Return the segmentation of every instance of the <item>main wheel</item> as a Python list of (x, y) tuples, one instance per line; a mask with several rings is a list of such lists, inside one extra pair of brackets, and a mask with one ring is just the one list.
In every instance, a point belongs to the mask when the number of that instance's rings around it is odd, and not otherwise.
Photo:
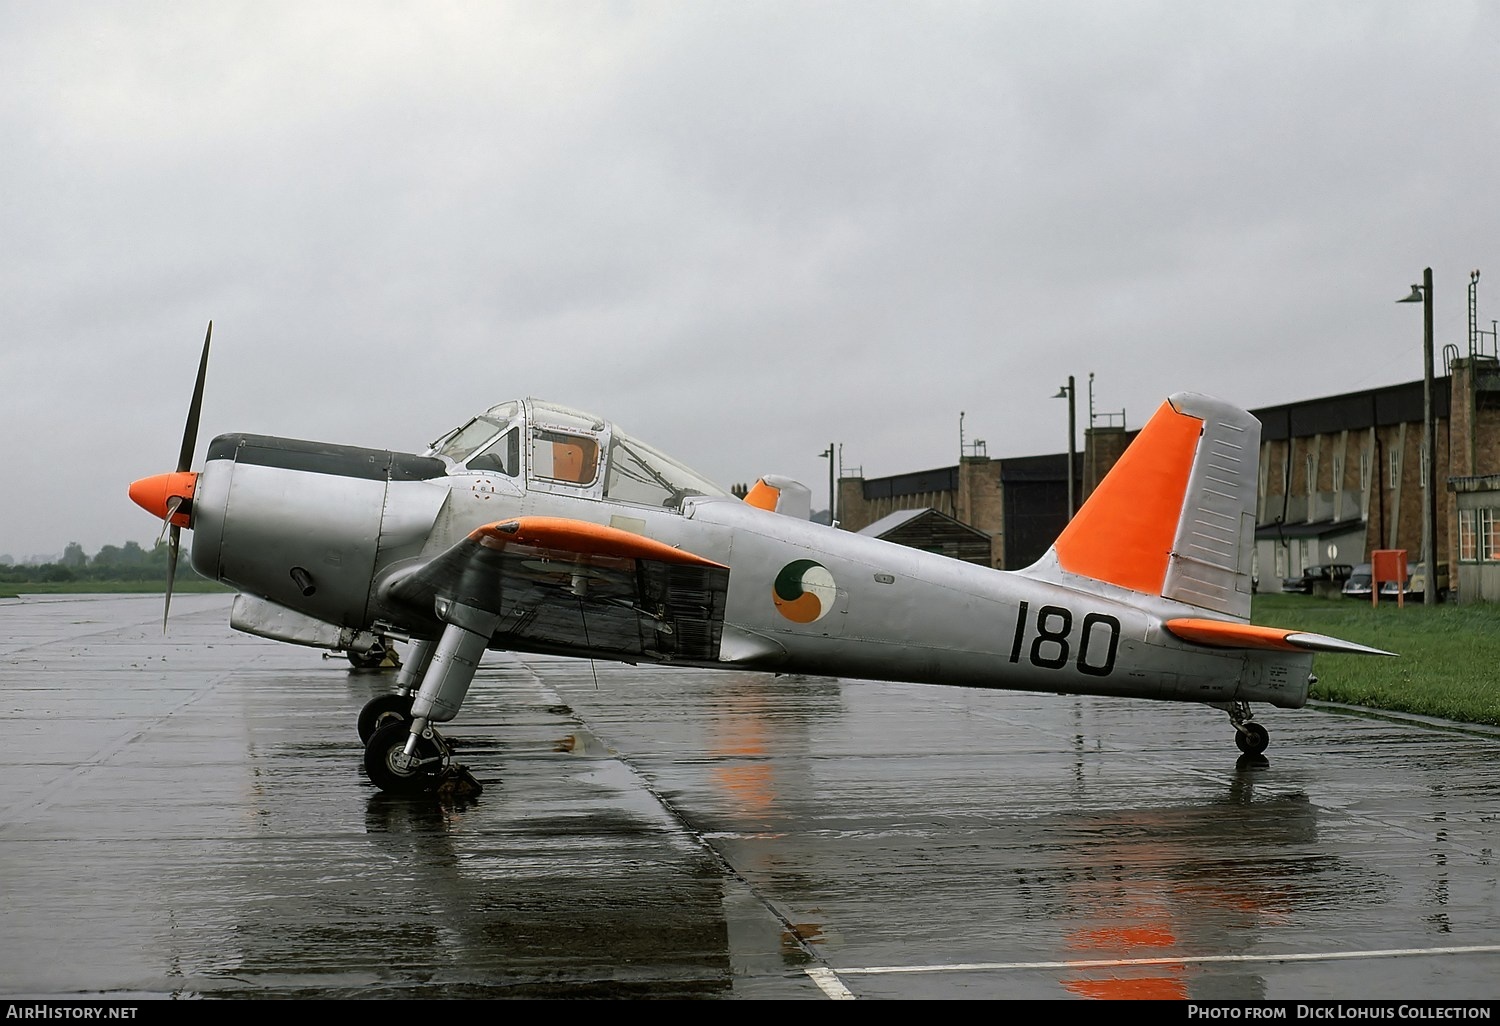
[(390, 723), (409, 722), (415, 695), (388, 694), (379, 696), (369, 701), (361, 710), (357, 719), (357, 728), (359, 737), (362, 743), (368, 743), (371, 737), (381, 728)]
[(1235, 737), (1236, 744), (1242, 752), (1248, 755), (1259, 755), (1265, 751), (1269, 742), (1269, 734), (1265, 727), (1258, 723), (1251, 721), (1243, 724), (1241, 728), (1236, 730)]
[(420, 738), (414, 754), (420, 761), (418, 765), (402, 768), (396, 761), (402, 754), (411, 735), (407, 721), (387, 723), (375, 732), (369, 740), (365, 750), (364, 763), (367, 774), (376, 787), (385, 792), (408, 794), (421, 792), (429, 788), (442, 767), (443, 759), (441, 748), (435, 740)]

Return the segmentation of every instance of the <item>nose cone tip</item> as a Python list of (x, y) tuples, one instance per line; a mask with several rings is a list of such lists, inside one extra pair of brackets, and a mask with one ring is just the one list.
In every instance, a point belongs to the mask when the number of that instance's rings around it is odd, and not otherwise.
[[(139, 506), (160, 519), (166, 519), (170, 502), (174, 497), (189, 500), (194, 495), (197, 473), (179, 472), (154, 475), (134, 481), (129, 488), (129, 497)], [(189, 527), (189, 516), (184, 512), (172, 516), (171, 520), (174, 525), (181, 527)]]

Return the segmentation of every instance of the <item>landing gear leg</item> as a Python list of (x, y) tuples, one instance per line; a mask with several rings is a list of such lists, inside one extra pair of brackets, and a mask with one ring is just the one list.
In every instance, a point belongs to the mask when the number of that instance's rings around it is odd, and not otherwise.
[[(376, 731), (368, 741), (364, 762), (371, 780), (384, 791), (411, 792), (441, 785), (443, 775), (467, 772), (451, 764), (449, 749), (432, 724), (450, 720), (457, 714), (485, 649), (499, 620), (498, 615), (456, 603), (440, 603), (438, 613), (447, 625), (434, 647), (420, 688), (412, 703), (410, 725), (390, 724)], [(407, 728), (403, 742), (398, 729)]]
[(1236, 732), (1235, 737), (1236, 744), (1244, 754), (1254, 756), (1262, 755), (1269, 743), (1269, 734), (1265, 727), (1252, 719), (1253, 715), (1248, 703), (1240, 701), (1229, 703), (1214, 703), (1215, 707), (1223, 709), (1229, 716)]
[(429, 639), (421, 639), (413, 642), (409, 660), (402, 668), (397, 680), (397, 689), (399, 693), (406, 694), (412, 693), (418, 688), (422, 677), (430, 665), (435, 643)]

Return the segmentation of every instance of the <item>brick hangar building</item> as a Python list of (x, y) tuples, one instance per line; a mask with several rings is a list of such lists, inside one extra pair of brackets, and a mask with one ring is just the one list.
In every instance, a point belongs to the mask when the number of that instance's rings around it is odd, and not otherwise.
[[(1423, 460), (1423, 385), (1422, 381), (1251, 410), (1262, 424), (1254, 567), (1261, 590), (1279, 590), (1280, 579), (1320, 563), (1359, 564), (1375, 549), (1405, 549), (1414, 563), (1422, 560), (1422, 509), (1426, 494)], [(1043, 555), (1068, 520), (1068, 454), (1021, 457), (962, 456), (956, 466), (879, 478), (844, 476), (838, 486), (838, 516), (841, 527), (1002, 569), (1025, 567)], [(1444, 346), (1442, 376), (1434, 378), (1433, 393), (1437, 488), (1435, 526), (1438, 571), (1459, 601), (1500, 601), (1500, 362), (1472, 327), (1469, 352), (1462, 356), (1457, 346)], [(1088, 428), (1071, 470), (1079, 506), (1138, 433), (1122, 425)]]

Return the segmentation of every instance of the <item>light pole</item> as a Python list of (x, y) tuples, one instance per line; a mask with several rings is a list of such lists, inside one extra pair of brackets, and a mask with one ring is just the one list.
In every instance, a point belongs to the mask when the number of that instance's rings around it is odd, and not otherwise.
[[(1097, 486), (1096, 456), (1097, 444), (1097, 438), (1092, 435), (1095, 425), (1094, 372), (1090, 372), (1088, 378), (1088, 413), (1089, 417), (1086, 432), (1086, 454), (1087, 472), (1085, 476), (1085, 487), (1087, 491)], [(1088, 444), (1091, 439), (1096, 444)]]
[(1060, 387), (1059, 391), (1053, 398), (1068, 398), (1069, 440), (1067, 474), (1068, 518), (1070, 522), (1076, 512), (1074, 469), (1076, 446), (1076, 392), (1074, 375), (1070, 375), (1065, 386)]
[(830, 526), (836, 526), (835, 503), (835, 449), (834, 444), (830, 443), (828, 448), (818, 454), (819, 458), (827, 458), (829, 462), (829, 516)]
[(1424, 581), (1423, 605), (1434, 605), (1437, 600), (1436, 554), (1436, 503), (1435, 432), (1432, 401), (1433, 379), (1433, 297), (1432, 268), (1425, 268), (1422, 285), (1413, 284), (1411, 294), (1396, 302), (1422, 302), (1424, 312), (1423, 371), (1423, 486), (1426, 492), (1422, 509), (1422, 537)]

